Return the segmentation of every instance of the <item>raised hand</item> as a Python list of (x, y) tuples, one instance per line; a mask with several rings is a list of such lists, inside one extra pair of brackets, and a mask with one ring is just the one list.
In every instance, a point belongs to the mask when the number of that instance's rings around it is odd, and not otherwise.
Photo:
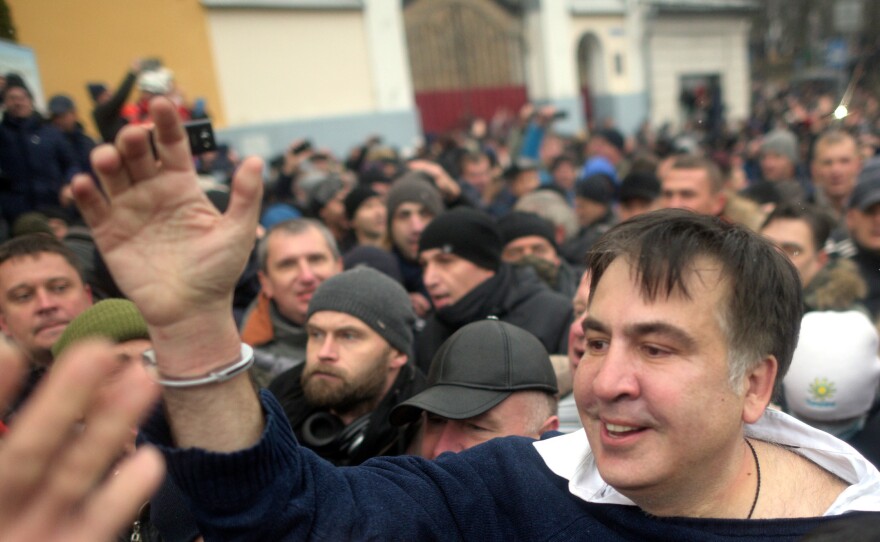
[(92, 163), (104, 189), (103, 195), (86, 175), (74, 179), (73, 189), (76, 201), (113, 276), (124, 293), (138, 305), (148, 323), (154, 327), (166, 327), (213, 310), (228, 311), (233, 287), (244, 266), (254, 242), (262, 185), (260, 159), (251, 158), (242, 164), (233, 182), (230, 205), (225, 216), (218, 213), (199, 188), (186, 136), (172, 102), (158, 97), (150, 103), (158, 161), (152, 152), (148, 132), (140, 127), (125, 127), (114, 145), (103, 145), (93, 152)]
[[(106, 344), (83, 344), (74, 347), (56, 362), (35, 393), (17, 416), (0, 444), (0, 542), (57, 541), (89, 541), (112, 540), (133, 518), (161, 482), (163, 471), (162, 459), (154, 449), (145, 448), (115, 466), (125, 443), (131, 439), (132, 429), (154, 404), (158, 391), (139, 364), (132, 364), (122, 369)], [(0, 403), (9, 402), (16, 377), (23, 371), (5, 353), (0, 355), (0, 369), (4, 375), (0, 385)]]

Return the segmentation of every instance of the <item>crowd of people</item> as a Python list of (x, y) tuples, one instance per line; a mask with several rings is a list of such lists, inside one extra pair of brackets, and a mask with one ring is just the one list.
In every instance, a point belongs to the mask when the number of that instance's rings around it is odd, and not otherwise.
[[(199, 115), (175, 95), (171, 72), (136, 62), (115, 91), (89, 83), (101, 145), (86, 137), (72, 99), (54, 95), (42, 117), (24, 80), (11, 73), (3, 81), (0, 132), (0, 210), (5, 228), (0, 251), (0, 358), (8, 367), (0, 392), (8, 404), (0, 429), (0, 540), (140, 540), (581, 539), (835, 539), (843, 533), (876, 534), (880, 509), (880, 362), (880, 160), (872, 133), (880, 121), (877, 100), (860, 90), (846, 118), (834, 120), (831, 97), (807, 92), (755, 92), (753, 118), (739, 126), (687, 124), (675, 135), (667, 128), (624, 134), (608, 122), (581, 138), (556, 133), (556, 109), (530, 105), (434, 138), (407, 157), (375, 135), (341, 158), (306, 138), (293, 141), (281, 156), (242, 160), (228, 147), (193, 157), (180, 121)], [(141, 92), (135, 104), (126, 103), (135, 86)]]

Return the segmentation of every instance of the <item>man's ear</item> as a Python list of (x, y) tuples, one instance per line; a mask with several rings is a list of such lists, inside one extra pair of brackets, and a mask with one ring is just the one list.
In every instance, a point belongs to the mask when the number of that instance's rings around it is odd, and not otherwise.
[(859, 212), (855, 209), (848, 209), (845, 216), (847, 229), (851, 233), (854, 228), (856, 217), (856, 213)]
[(267, 298), (271, 299), (273, 296), (273, 291), (271, 283), (266, 275), (262, 270), (258, 270), (257, 276), (261, 287), (261, 291), (265, 294)]
[(743, 383), (745, 392), (742, 419), (746, 423), (754, 423), (762, 416), (771, 399), (778, 372), (778, 362), (774, 355), (767, 355), (758, 365), (747, 371)]
[(826, 250), (821, 248), (817, 252), (817, 259), (820, 269), (825, 267), (829, 260), (829, 256)]
[(546, 420), (537, 433), (537, 438), (540, 438), (540, 436), (549, 431), (554, 431), (558, 430), (560, 423), (558, 415), (552, 415)]
[(408, 355), (400, 351), (395, 348), (392, 348), (391, 355), (389, 362), (389, 369), (398, 369), (402, 367), (407, 363), (408, 359)]
[(726, 193), (721, 189), (715, 196), (715, 201), (713, 207), (713, 216), (720, 216), (723, 212), (726, 206), (727, 201), (727, 197)]
[(554, 228), (554, 236), (557, 246), (562, 246), (565, 240), (566, 235), (566, 231), (564, 225), (559, 225)]

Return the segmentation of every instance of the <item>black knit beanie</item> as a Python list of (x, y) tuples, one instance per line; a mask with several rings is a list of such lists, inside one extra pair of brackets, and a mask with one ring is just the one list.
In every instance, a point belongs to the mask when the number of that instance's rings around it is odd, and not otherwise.
[(334, 311), (349, 314), (359, 319), (381, 336), (392, 346), (402, 352), (411, 354), (415, 317), (409, 296), (401, 284), (375, 269), (364, 267), (358, 267), (330, 277), (324, 281), (315, 292), (309, 304), (307, 318), (319, 311)]
[(347, 219), (352, 221), (360, 206), (368, 199), (379, 196), (379, 194), (368, 185), (360, 184), (351, 190), (346, 196), (344, 200), (345, 211)]
[(605, 205), (609, 205), (614, 198), (614, 182), (609, 176), (602, 174), (594, 174), (582, 180), (578, 181), (575, 187), (575, 193), (577, 197), (589, 200)]
[(533, 213), (529, 213), (520, 211), (512, 211), (498, 220), (498, 226), (502, 237), (503, 247), (512, 241), (523, 237), (532, 236), (538, 236), (544, 238), (555, 248), (557, 248), (554, 232), (554, 225), (547, 220)]
[(431, 221), (422, 233), (419, 243), (419, 252), (431, 249), (438, 248), (447, 253), (452, 253), (486, 269), (497, 271), (501, 263), (502, 239), (496, 222), (487, 214), (470, 208), (459, 207), (446, 212)]

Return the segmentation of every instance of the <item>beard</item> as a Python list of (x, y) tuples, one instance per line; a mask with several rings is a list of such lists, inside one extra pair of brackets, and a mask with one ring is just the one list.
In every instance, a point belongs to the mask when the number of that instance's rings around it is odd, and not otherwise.
[[(355, 411), (367, 411), (381, 400), (386, 383), (389, 348), (374, 360), (369, 360), (367, 369), (357, 377), (353, 378), (335, 366), (322, 364), (306, 366), (302, 374), (301, 383), (306, 400), (310, 406), (329, 409), (338, 414), (346, 414)], [(335, 379), (314, 378), (316, 374), (333, 375)]]

